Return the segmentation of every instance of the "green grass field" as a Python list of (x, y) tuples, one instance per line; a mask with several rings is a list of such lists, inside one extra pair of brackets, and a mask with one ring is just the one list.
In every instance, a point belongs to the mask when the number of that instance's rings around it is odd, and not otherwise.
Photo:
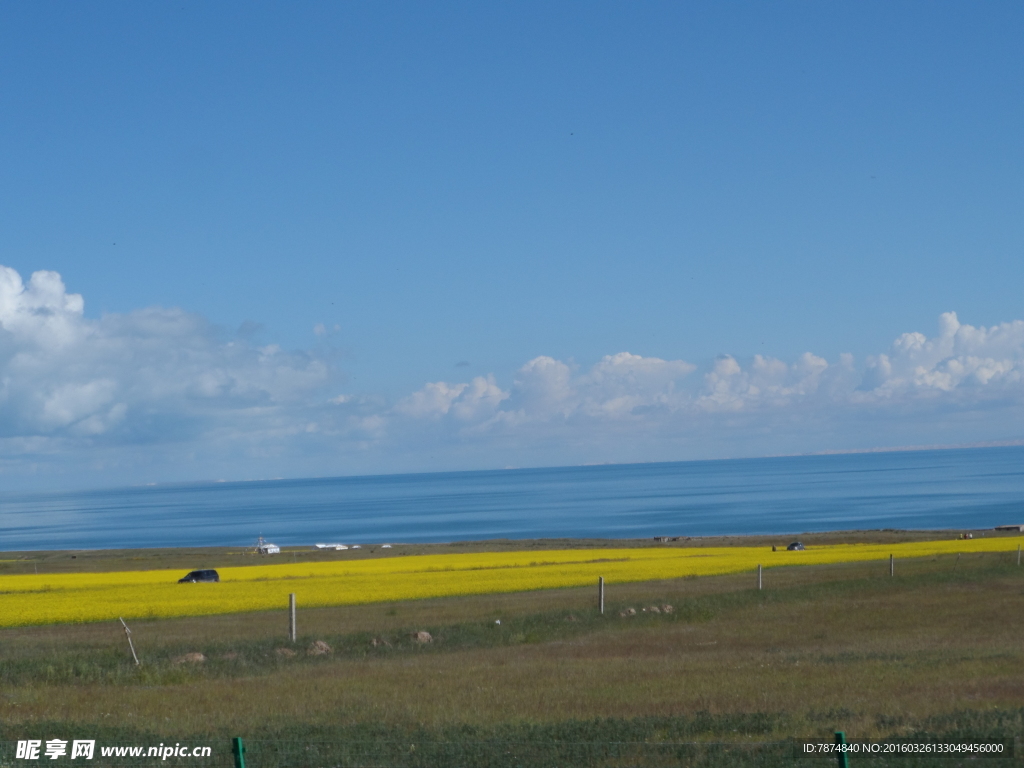
[[(831, 738), (836, 729), (854, 738), (933, 737), (1019, 738), (1023, 735), (1024, 571), (1010, 552), (904, 560), (890, 579), (888, 561), (771, 569), (760, 592), (753, 573), (607, 586), (606, 615), (597, 614), (596, 587), (299, 610), (299, 642), (287, 642), (287, 611), (131, 622), (141, 667), (133, 664), (121, 624), (58, 625), (0, 630), (0, 740), (35, 738), (94, 738), (125, 743), (211, 743), (223, 764), (231, 764), (227, 740), (240, 735), (249, 743), (249, 765), (423, 765), (835, 765), (835, 760), (793, 760), (791, 737)], [(192, 553), (83, 553), (72, 562), (66, 553), (7, 555), (9, 568), (95, 569), (218, 565)], [(958, 765), (962, 760), (857, 760), (850, 765)], [(315, 640), (329, 644), (331, 654), (309, 655)], [(204, 654), (205, 662), (180, 661), (189, 653)], [(431, 633), (429, 644), (412, 638), (419, 630)], [(669, 605), (672, 613), (642, 610)]]

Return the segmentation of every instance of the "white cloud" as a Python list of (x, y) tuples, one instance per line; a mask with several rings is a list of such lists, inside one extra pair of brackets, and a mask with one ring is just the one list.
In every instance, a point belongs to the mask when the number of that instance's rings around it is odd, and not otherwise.
[(28, 286), (24, 285), (20, 276), (15, 270), (0, 265), (0, 324), (13, 337), (55, 348), (64, 347), (80, 339), (80, 321), (85, 303), (80, 294), (67, 294), (59, 274), (51, 271), (37, 271), (31, 276)]
[(444, 382), (427, 383), (423, 388), (404, 399), (396, 405), (395, 410), (413, 417), (419, 418), (430, 417), (436, 418), (448, 413), (456, 399), (470, 386), (466, 383), (451, 385)]
[(861, 402), (875, 402), (885, 399), (934, 398), (942, 393), (968, 398), (987, 398), (997, 394), (1020, 398), (1024, 365), (1024, 322), (1018, 320), (987, 328), (962, 325), (953, 311), (940, 316), (938, 334), (931, 339), (918, 332), (906, 333), (896, 339), (888, 353), (869, 357), (866, 362), (866, 371), (857, 400)]
[(302, 402), (307, 394), (326, 383), (329, 371), (323, 362), (302, 353), (286, 352), (275, 346), (253, 347), (235, 339), (223, 340), (203, 318), (179, 310), (151, 308), (124, 315), (109, 315), (96, 320), (84, 318), (82, 296), (67, 293), (58, 273), (36, 271), (25, 285), (15, 270), (0, 266), (0, 438), (35, 436), (162, 440), (162, 433), (178, 436), (189, 423), (194, 434), (236, 419), (247, 429), (270, 411)]
[(464, 421), (493, 414), (500, 403), (510, 396), (496, 384), (493, 374), (486, 377), (476, 377), (468, 383), (450, 384), (443, 382), (428, 383), (421, 389), (398, 402), (394, 408), (395, 412), (418, 418), (429, 418), (436, 419), (449, 414), (454, 418)]
[(509, 393), (501, 389), (497, 384), (493, 375), (485, 377), (475, 377), (452, 404), (452, 411), (456, 418), (467, 421), (493, 413), (503, 401), (509, 397)]
[[(889, 349), (858, 362), (849, 354), (830, 361), (809, 352), (789, 361), (756, 354), (751, 360), (722, 355), (702, 368), (688, 361), (618, 352), (587, 366), (538, 355), (513, 373), (429, 383), (394, 402), (374, 393), (344, 393), (324, 354), (253, 345), (243, 332), (230, 338), (193, 313), (157, 307), (87, 319), (82, 296), (67, 292), (58, 273), (37, 271), (25, 284), (16, 271), (0, 266), (0, 469), (8, 479), (42, 462), (52, 467), (77, 462), (101, 473), (123, 465), (122, 482), (137, 482), (135, 466), (160, 466), (159, 479), (223, 476), (338, 474), (532, 464), (671, 459), (790, 452), (850, 447), (1018, 438), (1024, 426), (1024, 321), (1012, 321), (987, 328), (961, 324), (954, 312), (943, 314), (933, 337), (915, 331), (898, 336)], [(325, 337), (339, 330), (318, 326), (316, 334)]]
[(583, 395), (582, 409), (589, 415), (598, 417), (619, 418), (628, 417), (645, 408), (678, 408), (680, 393), (678, 389), (679, 383), (695, 370), (696, 366), (681, 360), (667, 361), (653, 357), (646, 358), (626, 352), (606, 356), (580, 379), (580, 389)]
[(1021, 373), (1024, 368), (1024, 322), (1006, 323), (986, 329), (960, 324), (954, 312), (941, 315), (937, 336), (930, 338), (920, 333), (906, 333), (897, 338), (888, 352), (868, 358), (859, 372), (852, 355), (842, 354), (834, 363), (807, 351), (791, 363), (758, 354), (745, 364), (731, 356), (719, 356), (700, 377), (690, 376), (698, 367), (688, 362), (641, 356), (625, 352), (605, 357), (588, 370), (580, 372), (573, 363), (542, 356), (529, 361), (518, 371), (507, 394), (489, 379), (493, 391), (499, 393), (473, 408), (456, 412), (455, 404), (463, 401), (471, 384), (438, 382), (428, 385), (398, 405), (395, 411), (414, 418), (458, 418), (476, 434), (491, 430), (527, 432), (537, 425), (574, 425), (576, 438), (599, 437), (606, 424), (619, 439), (622, 424), (634, 424), (638, 439), (654, 428), (686, 434), (696, 427), (713, 430), (716, 418), (724, 426), (732, 417), (743, 416), (742, 427), (757, 429), (757, 417), (764, 428), (781, 417), (799, 420), (811, 431), (808, 419), (875, 418), (893, 407), (918, 404), (953, 411), (969, 409), (995, 396), (1024, 401)]
[(623, 352), (605, 357), (584, 374), (576, 374), (574, 365), (543, 355), (529, 361), (517, 372), (510, 391), (506, 392), (498, 388), (493, 376), (485, 379), (478, 377), (469, 384), (431, 383), (398, 404), (396, 410), (409, 416), (438, 418), (449, 413), (464, 421), (478, 420), (484, 427), (494, 424), (512, 425), (529, 422), (564, 421), (575, 419), (623, 419), (649, 408), (675, 408), (681, 403), (677, 384), (695, 370), (695, 366), (682, 360), (668, 361)]
[(538, 418), (566, 417), (570, 415), (577, 405), (577, 396), (572, 379), (572, 370), (570, 365), (547, 356), (541, 356), (531, 360), (520, 368), (513, 383), (514, 399), (511, 399), (511, 411), (519, 417)]

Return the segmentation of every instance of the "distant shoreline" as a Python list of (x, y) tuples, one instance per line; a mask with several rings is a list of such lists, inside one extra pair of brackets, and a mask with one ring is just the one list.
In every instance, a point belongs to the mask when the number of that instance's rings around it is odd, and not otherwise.
[(343, 550), (317, 549), (313, 544), (282, 546), (281, 554), (265, 555), (255, 554), (253, 546), (222, 546), (71, 550), (22, 550), (0, 551), (0, 576), (30, 573), (81, 573), (129, 570), (190, 569), (201, 567), (223, 567), (260, 562), (334, 562), (405, 556), (467, 554), (483, 552), (544, 551), (574, 549), (730, 547), (784, 547), (796, 540), (810, 547), (839, 544), (880, 544), (959, 539), (967, 532), (974, 538), (998, 538), (1021, 536), (1021, 531), (987, 529), (928, 529), (914, 530), (882, 529), (757, 535), (673, 536), (637, 539), (574, 538), (526, 539), (500, 539), (430, 543), (393, 543), (385, 550), (380, 543), (360, 543), (360, 548)]
[(947, 444), (883, 447), (859, 449), (830, 449), (804, 454), (784, 454), (779, 456), (815, 456), (882, 453), (935, 451), (956, 450), (971, 450), (976, 449), (1024, 446), (1024, 440), (1006, 440), (1002, 441), (989, 441), (960, 444)]

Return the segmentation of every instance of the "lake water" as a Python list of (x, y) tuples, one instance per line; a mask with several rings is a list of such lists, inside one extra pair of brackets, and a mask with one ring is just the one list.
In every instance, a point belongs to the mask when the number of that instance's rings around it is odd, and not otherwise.
[(260, 534), (278, 544), (424, 542), (505, 538), (570, 537), (630, 538), (655, 536), (786, 533), (851, 529), (903, 528), (916, 529), (981, 528), (1024, 521), (1024, 447), (991, 448), (576, 467), (175, 485), (0, 496), (0, 550), (236, 545), (252, 544)]

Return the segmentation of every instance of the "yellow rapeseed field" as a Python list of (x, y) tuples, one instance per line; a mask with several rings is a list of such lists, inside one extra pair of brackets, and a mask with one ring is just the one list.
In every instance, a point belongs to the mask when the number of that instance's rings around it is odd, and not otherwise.
[(740, 572), (755, 569), (760, 562), (767, 568), (805, 564), (822, 564), (897, 558), (925, 557), (941, 554), (1016, 550), (1024, 537), (1004, 537), (991, 539), (953, 540), (881, 545), (858, 544), (811, 547), (801, 552), (772, 552), (765, 547), (602, 549), (411, 556), (302, 564), (279, 564), (220, 568), (220, 584), (177, 584), (181, 571), (126, 571), (98, 573), (0, 576), (0, 627), (96, 621), (124, 618), (191, 616), (279, 609), (287, 605), (288, 593), (296, 593), (299, 604), (305, 607), (397, 601), (432, 597), (526, 591), (593, 584), (600, 575), (610, 584)]

